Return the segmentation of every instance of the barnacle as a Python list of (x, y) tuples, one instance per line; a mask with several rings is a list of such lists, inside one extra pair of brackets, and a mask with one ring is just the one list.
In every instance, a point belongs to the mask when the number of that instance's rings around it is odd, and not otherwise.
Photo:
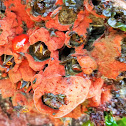
[(51, 12), (53, 11), (51, 10), (55, 9), (55, 6), (56, 0), (32, 0), (31, 3), (32, 11), (34, 16), (35, 15), (36, 16), (41, 15), (45, 17), (46, 16)]
[(31, 91), (32, 90), (31, 83), (30, 81), (24, 81), (22, 78), (18, 83), (17, 81), (16, 88), (18, 90), (23, 90), (21, 91), (26, 93)]
[(1, 67), (6, 68), (7, 68), (7, 72), (10, 68), (11, 70), (15, 65), (14, 57), (11, 55), (9, 55), (3, 54), (1, 57), (2, 62)]
[(46, 45), (44, 44), (45, 43), (40, 41), (34, 44), (29, 47), (29, 53), (33, 56), (35, 60), (40, 61), (42, 61), (48, 59), (50, 57), (50, 53), (51, 53), (48, 49)]
[(55, 95), (51, 93), (44, 93), (46, 94), (42, 96), (42, 102), (46, 105), (54, 109), (59, 109), (62, 105), (66, 104), (65, 101), (65, 97), (67, 97), (63, 94), (59, 94)]
[(69, 56), (64, 60), (59, 63), (65, 66), (66, 76), (75, 75), (78, 73), (82, 72), (81, 66), (79, 64), (76, 57), (73, 57)]
[(75, 47), (79, 46), (85, 42), (83, 36), (81, 36), (74, 32), (70, 32), (69, 35), (70, 37), (69, 44), (71, 47)]
[(75, 21), (77, 17), (77, 13), (72, 9), (70, 9), (66, 7), (65, 7), (61, 10), (60, 11), (58, 15), (59, 22), (64, 25), (66, 25), (74, 23), (74, 21)]

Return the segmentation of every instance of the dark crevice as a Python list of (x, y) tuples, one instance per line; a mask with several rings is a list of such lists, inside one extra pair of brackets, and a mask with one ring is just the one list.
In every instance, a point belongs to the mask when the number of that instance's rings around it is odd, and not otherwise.
[(48, 63), (47, 65), (46, 63), (43, 69), (44, 72), (47, 66), (48, 68)]
[(93, 5), (99, 5), (101, 1), (102, 0), (92, 0)]
[(67, 58), (67, 56), (73, 53), (75, 53), (75, 49), (73, 48), (68, 48), (67, 46), (63, 46), (59, 51), (59, 60), (61, 60), (61, 61)]

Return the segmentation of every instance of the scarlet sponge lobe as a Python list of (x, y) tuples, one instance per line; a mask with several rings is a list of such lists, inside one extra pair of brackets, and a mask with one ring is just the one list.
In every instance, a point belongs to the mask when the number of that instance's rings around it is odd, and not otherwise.
[(20, 35), (15, 37), (12, 41), (12, 51), (17, 53), (20, 52), (21, 52), (21, 51), (24, 47), (26, 43), (28, 43), (29, 38), (26, 34), (22, 34)]

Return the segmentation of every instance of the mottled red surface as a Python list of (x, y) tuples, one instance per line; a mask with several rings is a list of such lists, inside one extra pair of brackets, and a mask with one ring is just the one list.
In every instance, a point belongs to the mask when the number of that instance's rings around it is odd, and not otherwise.
[[(58, 15), (60, 11), (66, 4), (61, 0), (57, 0), (51, 12), (50, 10), (45, 17), (42, 15), (35, 16), (32, 12), (34, 8), (30, 5), (33, 0), (26, 0), (26, 3), (21, 3), (24, 1), (18, 0), (6, 0), (2, 3), (6, 6), (6, 9), (3, 18), (0, 13), (0, 85), (0, 89), (2, 97), (0, 103), (0, 126), (18, 126), (37, 125), (52, 124), (56, 126), (68, 125), (68, 122), (64, 123), (61, 119), (54, 119), (56, 118), (65, 117), (78, 118), (87, 111), (87, 107), (97, 107), (108, 102), (111, 98), (111, 92), (112, 86), (107, 86), (104, 81), (104, 77), (111, 79), (116, 79), (121, 72), (126, 71), (126, 64), (116, 60), (121, 54), (121, 45), (122, 39), (126, 36), (122, 32), (120, 33), (107, 26), (104, 34), (96, 40), (93, 44), (94, 47), (92, 51), (87, 50), (85, 47), (89, 40), (90, 32), (93, 22), (91, 18), (91, 13), (95, 18), (99, 17), (105, 20), (105, 16), (97, 14), (95, 10), (93, 10), (93, 4), (88, 2), (88, 0), (84, 0), (83, 6), (79, 8), (76, 19), (72, 24), (64, 25), (59, 22)], [(41, 98), (46, 93), (52, 93), (53, 95), (62, 94), (66, 95), (66, 104), (62, 104), (57, 110), (45, 105)], [(30, 47), (38, 42), (45, 43), (35, 47), (35, 51), (31, 50), (33, 54), (39, 53), (44, 55), (46, 50), (50, 50), (50, 56), (42, 60), (36, 60), (30, 51)], [(82, 37), (82, 40), (77, 40), (81, 44), (73, 47), (69, 45), (70, 41), (70, 37), (69, 33), (73, 32)], [(7, 109), (6, 105), (2, 106), (8, 97), (11, 97), (11, 107)], [(24, 36), (25, 33), (27, 37), (27, 42), (21, 43), (17, 36)], [(5, 61), (9, 59), (2, 57), (6, 55), (12, 55), (14, 60), (10, 59), (6, 63)], [(73, 69), (74, 65), (82, 70), (78, 72)], [(18, 44), (22, 44), (20, 50), (16, 50)], [(96, 70), (100, 76), (93, 75)], [(21, 107), (20, 110), (13, 110), (17, 107)], [(7, 113), (11, 113), (10, 120)], [(67, 46), (67, 51), (63, 52), (66, 47)], [(74, 39), (78, 39), (76, 35)], [(77, 73), (71, 75), (72, 72)], [(21, 114), (18, 118), (17, 114)], [(71, 50), (76, 51), (71, 53)]]

